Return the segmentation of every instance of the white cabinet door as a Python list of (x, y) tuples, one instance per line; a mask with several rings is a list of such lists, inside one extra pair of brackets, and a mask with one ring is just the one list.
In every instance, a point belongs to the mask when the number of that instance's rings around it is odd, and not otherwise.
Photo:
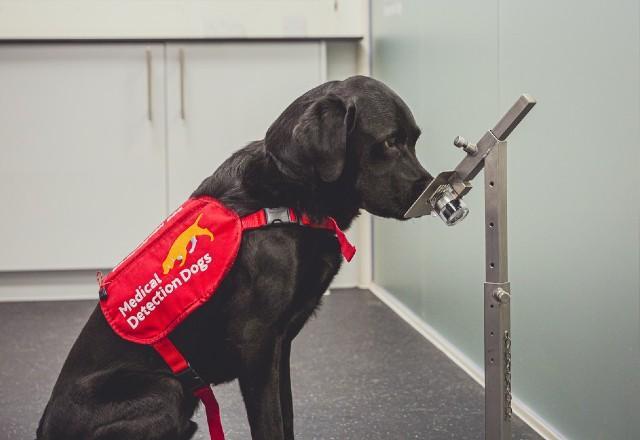
[(295, 98), (322, 82), (325, 76), (325, 53), (321, 42), (231, 42), (227, 43), (212, 43), (168, 44), (167, 49), (167, 101), (169, 176), (169, 206), (174, 208), (187, 198), (205, 177), (209, 176), (233, 152), (254, 140), (262, 139), (270, 125)]
[(164, 46), (159, 44), (42, 44), (38, 45), (0, 45), (0, 241), (0, 271), (71, 269), (83, 269), (114, 266), (164, 218), (167, 212), (166, 185), (166, 168)]

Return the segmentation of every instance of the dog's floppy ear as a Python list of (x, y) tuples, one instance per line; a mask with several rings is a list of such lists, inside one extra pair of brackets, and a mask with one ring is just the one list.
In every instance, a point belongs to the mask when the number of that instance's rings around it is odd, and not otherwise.
[(340, 177), (343, 171), (346, 158), (347, 136), (354, 129), (356, 117), (356, 108), (353, 102), (345, 103), (337, 95), (329, 94), (317, 99), (304, 110), (293, 126), (290, 139), (275, 145), (268, 132), (266, 141), (268, 151), (285, 167), (283, 171), (292, 170), (299, 174), (308, 177), (309, 171), (314, 170), (316, 175), (324, 182), (334, 182)]

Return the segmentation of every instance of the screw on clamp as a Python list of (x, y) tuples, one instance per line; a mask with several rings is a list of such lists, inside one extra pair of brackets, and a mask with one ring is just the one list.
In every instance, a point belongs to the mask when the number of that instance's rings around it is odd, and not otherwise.
[(469, 144), (467, 140), (464, 137), (460, 136), (456, 136), (456, 137), (453, 142), (454, 146), (460, 148), (468, 154), (472, 156), (476, 154), (478, 150), (476, 145), (474, 144)]
[(510, 303), (510, 297), (511, 297), (510, 293), (501, 288), (497, 288), (497, 289), (493, 291), (492, 295), (496, 301), (497, 301), (502, 304), (506, 304)]

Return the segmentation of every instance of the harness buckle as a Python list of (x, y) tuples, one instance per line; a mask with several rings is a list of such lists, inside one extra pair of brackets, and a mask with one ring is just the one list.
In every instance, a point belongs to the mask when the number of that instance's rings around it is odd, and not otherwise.
[(190, 391), (193, 392), (197, 390), (209, 386), (198, 374), (189, 364), (186, 369), (178, 373), (175, 373), (176, 378), (182, 383), (182, 385)]
[(278, 208), (265, 208), (266, 224), (268, 225), (282, 223), (297, 223), (297, 220), (291, 219), (289, 208), (283, 207)]

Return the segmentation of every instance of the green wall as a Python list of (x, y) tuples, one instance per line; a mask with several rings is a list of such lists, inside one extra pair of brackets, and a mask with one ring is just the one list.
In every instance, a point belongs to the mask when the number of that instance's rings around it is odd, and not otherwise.
[[(509, 139), (509, 224), (510, 280), (512, 284), (513, 376), (515, 395), (564, 436), (574, 439), (640, 439), (640, 64), (640, 6), (638, 0), (587, 1), (515, 0), (404, 1), (372, 0), (373, 75), (390, 85), (407, 101), (424, 133), (417, 147), (421, 161), (432, 174), (453, 168), (463, 156), (450, 143), (457, 134), (475, 142), (524, 91), (538, 98), (538, 104)], [(448, 229), (438, 218), (422, 218), (403, 223), (381, 219), (374, 219), (374, 282), (389, 291), (478, 365), (482, 365), (482, 284), (484, 277), (483, 181), (480, 177), (466, 200), (472, 212), (462, 224)]]

